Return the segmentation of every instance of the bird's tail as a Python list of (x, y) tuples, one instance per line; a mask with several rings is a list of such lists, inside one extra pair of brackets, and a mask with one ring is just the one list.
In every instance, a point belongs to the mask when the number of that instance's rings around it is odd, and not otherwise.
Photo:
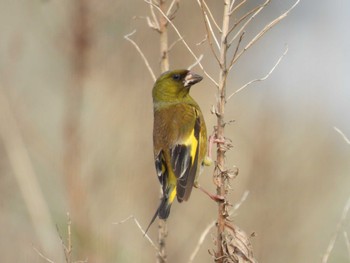
[(170, 211), (170, 209), (176, 195), (176, 187), (169, 187), (165, 193), (163, 193), (163, 196), (160, 204), (154, 215), (151, 220), (145, 232), (145, 235), (155, 220), (157, 216), (161, 219), (165, 220), (169, 217)]
[(172, 205), (172, 201), (170, 202), (169, 198), (167, 196), (163, 196), (163, 197), (159, 206), (158, 210), (158, 214), (159, 218), (165, 220), (169, 217), (171, 205)]

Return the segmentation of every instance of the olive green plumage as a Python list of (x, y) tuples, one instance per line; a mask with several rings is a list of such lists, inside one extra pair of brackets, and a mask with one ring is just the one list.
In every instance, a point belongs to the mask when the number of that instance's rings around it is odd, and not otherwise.
[(153, 136), (155, 164), (158, 178), (162, 186), (163, 196), (160, 205), (149, 226), (151, 225), (157, 216), (162, 219), (168, 218), (170, 212), (170, 208), (175, 198), (180, 202), (188, 200), (199, 173), (201, 167), (204, 163), (207, 147), (207, 134), (205, 122), (199, 106), (189, 94), (191, 86), (202, 80), (202, 77), (187, 70), (176, 70), (163, 73), (157, 80), (154, 85), (152, 93), (154, 109), (154, 125)]

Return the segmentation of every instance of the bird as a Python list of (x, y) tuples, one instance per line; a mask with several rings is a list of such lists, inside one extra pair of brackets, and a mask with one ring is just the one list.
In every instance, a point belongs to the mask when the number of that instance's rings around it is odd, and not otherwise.
[(190, 197), (193, 187), (198, 185), (197, 178), (204, 165), (210, 165), (211, 161), (206, 154), (207, 150), (207, 131), (205, 121), (201, 110), (198, 104), (189, 94), (191, 86), (201, 81), (204, 77), (185, 69), (179, 69), (165, 72), (156, 80), (152, 90), (154, 118), (153, 133), (154, 155), (156, 173), (162, 188), (162, 195), (160, 204), (145, 232), (146, 233), (158, 215), (158, 217), (165, 220), (169, 217), (171, 206), (176, 198), (179, 203), (187, 201)]

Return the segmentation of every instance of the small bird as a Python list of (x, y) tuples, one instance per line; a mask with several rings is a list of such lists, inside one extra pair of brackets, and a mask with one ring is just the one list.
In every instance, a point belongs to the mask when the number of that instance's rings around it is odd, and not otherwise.
[(211, 160), (206, 157), (207, 147), (207, 134), (205, 122), (201, 110), (199, 106), (189, 93), (191, 86), (199, 82), (203, 79), (200, 75), (194, 73), (188, 70), (183, 69), (181, 70), (167, 71), (160, 76), (155, 82), (152, 93), (153, 98), (154, 118), (153, 138), (155, 166), (158, 178), (161, 185), (163, 194), (161, 202), (146, 231), (147, 232), (157, 216), (161, 219), (167, 219), (169, 215), (171, 206), (176, 197), (178, 202), (187, 201), (190, 197), (193, 186), (197, 186), (197, 178), (201, 168), (204, 165), (210, 165)]

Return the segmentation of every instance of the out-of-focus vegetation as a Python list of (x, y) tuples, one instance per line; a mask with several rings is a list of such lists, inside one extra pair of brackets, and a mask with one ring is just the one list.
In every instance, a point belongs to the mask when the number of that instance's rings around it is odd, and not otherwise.
[[(67, 211), (72, 219), (72, 259), (93, 262), (154, 262), (154, 250), (131, 221), (118, 226), (113, 224), (133, 214), (144, 227), (148, 223), (158, 204), (159, 187), (154, 168), (152, 148), (152, 106), (151, 97), (152, 79), (134, 48), (122, 37), (136, 28), (137, 32), (133, 37), (140, 45), (155, 71), (159, 73), (158, 35), (147, 27), (145, 20), (131, 18), (148, 15), (148, 6), (142, 1), (22, 1), (1, 0), (0, 5), (0, 123), (1, 127), (0, 148), (0, 262), (43, 262), (34, 247), (56, 262), (64, 262), (60, 236), (67, 238)], [(336, 126), (350, 137), (350, 83), (347, 72), (350, 67), (350, 40), (348, 30), (350, 4), (346, 1), (303, 1), (290, 16), (270, 32), (239, 61), (229, 79), (228, 93), (232, 92), (250, 80), (265, 75), (283, 51), (285, 42), (289, 47), (289, 53), (268, 80), (255, 84), (232, 98), (227, 105), (226, 117), (236, 121), (226, 128), (235, 148), (228, 153), (227, 163), (238, 166), (241, 171), (232, 186), (231, 202), (238, 201), (246, 189), (251, 193), (234, 218), (237, 225), (249, 232), (257, 233), (252, 241), (256, 258), (261, 262), (319, 262), (335, 229), (346, 201), (350, 194), (350, 148), (332, 126)], [(168, 262), (187, 262), (203, 229), (216, 217), (217, 205), (199, 191), (194, 190), (190, 202), (173, 206), (169, 221)], [(204, 54), (203, 62), (209, 72), (216, 74), (216, 67), (207, 45), (196, 46), (204, 37), (205, 28), (196, 1), (180, 1), (180, 8), (174, 21), (197, 54)], [(191, 90), (201, 106), (210, 132), (215, 123), (215, 116), (210, 114), (210, 106), (215, 103), (215, 90), (210, 81), (205, 80)], [(255, 21), (246, 34), (253, 35), (264, 25), (289, 7), (291, 3), (274, 1)], [(185, 68), (195, 61), (179, 43), (170, 53), (171, 68)], [(344, 240), (341, 234), (328, 262), (345, 262), (349, 260)], [(206, 250), (213, 246), (209, 235), (195, 262), (211, 262)], [(212, 168), (206, 168), (200, 179), (205, 188), (215, 191), (211, 182)], [(222, 13), (219, 1), (208, 1), (215, 15)], [(157, 228), (150, 229), (150, 236), (156, 241)], [(342, 229), (350, 233), (348, 218)], [(198, 67), (193, 70), (202, 73)]]

